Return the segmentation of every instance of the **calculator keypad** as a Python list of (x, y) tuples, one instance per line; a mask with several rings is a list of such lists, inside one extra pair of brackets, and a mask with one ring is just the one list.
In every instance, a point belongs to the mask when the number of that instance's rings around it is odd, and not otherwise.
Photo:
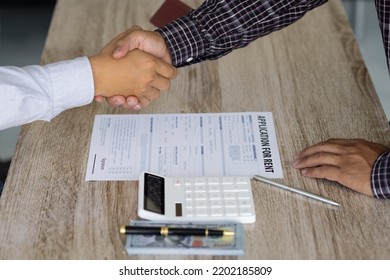
[(174, 179), (175, 186), (184, 187), (185, 191), (185, 199), (183, 207), (183, 215), (189, 218), (216, 217), (246, 217), (255, 215), (251, 188), (250, 179), (247, 177), (236, 177), (210, 177), (178, 178)]

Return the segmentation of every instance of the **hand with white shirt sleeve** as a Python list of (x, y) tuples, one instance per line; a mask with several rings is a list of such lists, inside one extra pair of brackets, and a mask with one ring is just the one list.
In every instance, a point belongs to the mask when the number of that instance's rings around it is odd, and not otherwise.
[[(100, 53), (90, 58), (94, 79), (96, 100), (101, 100), (105, 97), (109, 97), (116, 96), (111, 100), (115, 100), (127, 97), (134, 102), (128, 102), (122, 107), (137, 109), (136, 105), (141, 106), (146, 106), (159, 97), (161, 91), (165, 91), (169, 89), (170, 85), (170, 80), (176, 77), (177, 73), (177, 69), (170, 64), (151, 54), (146, 52), (141, 49), (129, 50), (119, 59), (112, 58), (112, 54), (119, 40), (128, 34), (127, 32), (120, 34), (104, 47)], [(138, 101), (140, 103), (134, 104)], [(109, 103), (112, 105), (119, 105)]]

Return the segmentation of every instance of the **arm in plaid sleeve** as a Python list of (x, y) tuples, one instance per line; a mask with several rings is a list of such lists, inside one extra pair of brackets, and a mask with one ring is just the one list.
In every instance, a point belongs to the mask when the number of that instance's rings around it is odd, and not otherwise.
[(170, 51), (172, 57), (173, 65), (178, 66), (182, 66), (210, 59), (216, 59), (225, 55), (235, 49), (243, 47), (258, 38), (291, 24), (301, 18), (308, 11), (320, 5), (324, 4), (328, 0), (229, 0), (207, 0), (197, 9), (157, 30), (164, 38)]
[(387, 59), (387, 64), (389, 68), (389, 72), (390, 70), (390, 0), (375, 0), (375, 3), (378, 17), (379, 21), (379, 25), (381, 30), (382, 36), (385, 52)]
[(372, 191), (375, 197), (379, 198), (383, 198), (390, 199), (390, 151), (388, 151), (379, 156), (375, 162), (372, 170), (371, 177), (371, 185)]

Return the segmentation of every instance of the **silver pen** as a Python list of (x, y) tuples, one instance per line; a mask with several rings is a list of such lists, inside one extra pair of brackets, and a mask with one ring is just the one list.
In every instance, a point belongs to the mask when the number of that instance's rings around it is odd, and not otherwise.
[(336, 206), (340, 206), (340, 204), (334, 201), (327, 198), (322, 197), (318, 195), (308, 192), (281, 184), (268, 179), (258, 175), (254, 175), (253, 178), (254, 179), (258, 181), (260, 181), (288, 191), (300, 194), (304, 196), (308, 197)]

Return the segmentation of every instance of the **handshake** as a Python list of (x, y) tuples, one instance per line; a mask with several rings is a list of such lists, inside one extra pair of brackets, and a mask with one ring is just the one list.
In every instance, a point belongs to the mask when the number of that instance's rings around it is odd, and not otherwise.
[(121, 106), (127, 109), (138, 110), (142, 107), (148, 106), (151, 102), (159, 97), (161, 91), (167, 91), (170, 87), (170, 80), (176, 77), (178, 72), (176, 68), (172, 66), (172, 60), (164, 39), (158, 32), (152, 31), (147, 31), (138, 26), (135, 26), (120, 34), (113, 39), (101, 50), (99, 54), (89, 57), (93, 73), (95, 90), (95, 100), (100, 102), (107, 98), (107, 102), (114, 107)]

